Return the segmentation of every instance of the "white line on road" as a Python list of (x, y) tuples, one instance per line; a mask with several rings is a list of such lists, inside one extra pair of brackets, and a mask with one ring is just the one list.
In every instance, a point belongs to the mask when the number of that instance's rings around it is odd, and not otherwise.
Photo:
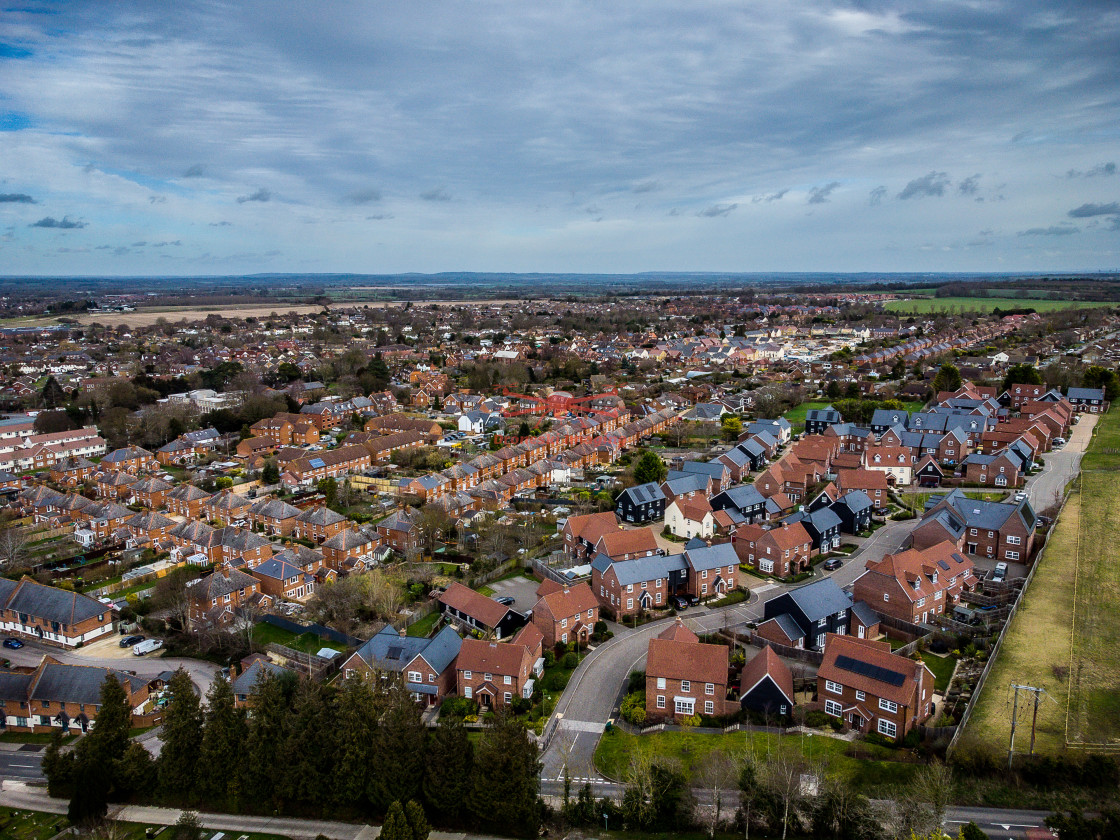
[(29, 765), (12, 763), (8, 766), (13, 767), (27, 768), (34, 769), (36, 765)]

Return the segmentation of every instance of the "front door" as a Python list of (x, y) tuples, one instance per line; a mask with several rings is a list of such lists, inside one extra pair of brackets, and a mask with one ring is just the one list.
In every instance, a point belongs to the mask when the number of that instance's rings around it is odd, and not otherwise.
[(860, 624), (857, 628), (857, 637), (861, 639), (865, 637), (865, 627)]
[(968, 554), (976, 554), (977, 544), (975, 543), (966, 543), (966, 550)]
[(859, 714), (852, 713), (849, 718), (851, 729), (858, 731), (862, 730), (863, 724), (863, 719)]

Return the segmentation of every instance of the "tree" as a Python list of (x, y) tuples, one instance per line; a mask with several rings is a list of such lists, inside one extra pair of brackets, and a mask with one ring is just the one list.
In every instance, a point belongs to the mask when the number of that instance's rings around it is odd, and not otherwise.
[(9, 520), (0, 520), (0, 568), (10, 569), (22, 567), (28, 555), (27, 547), (28, 541), (28, 533), (22, 528), (14, 524)]
[(203, 731), (202, 725), (203, 719), (198, 697), (195, 693), (191, 679), (185, 670), (178, 668), (167, 685), (173, 698), (165, 709), (162, 731), (162, 746), (158, 761), (159, 784), (164, 794), (174, 799), (189, 801), (193, 796), (200, 780), (198, 760), (200, 753)]
[(46, 434), (68, 431), (78, 428), (66, 410), (49, 410), (40, 412), (35, 418), (33, 427), (36, 434)]
[(930, 822), (935, 828), (944, 825), (946, 813), (955, 793), (955, 784), (951, 767), (941, 762), (936, 761), (923, 767), (916, 773), (911, 785), (911, 796), (927, 809), (930, 815)]
[(410, 800), (405, 807), (405, 813), (412, 834), (413, 840), (427, 840), (431, 829), (422, 806), (416, 800)]
[(142, 796), (154, 791), (158, 783), (158, 775), (156, 762), (146, 748), (139, 741), (131, 741), (118, 764), (116, 776), (118, 795), (122, 798), (130, 798)]
[(202, 826), (196, 813), (192, 811), (183, 811), (172, 828), (171, 836), (172, 840), (200, 840), (202, 833)]
[(259, 807), (277, 807), (278, 801), (276, 779), (277, 768), (281, 767), (281, 748), (285, 739), (287, 719), (290, 713), (289, 696), (290, 684), (276, 675), (264, 673), (255, 685), (250, 697), (253, 714), (249, 720), (248, 733), (243, 747), (241, 765), (244, 776), (242, 783), (245, 800), (254, 803)]
[(690, 824), (692, 816), (692, 803), (684, 773), (677, 762), (660, 756), (653, 756), (643, 752), (633, 755), (626, 774), (626, 785), (622, 801), (622, 811), (627, 827), (633, 831), (672, 831)]
[(61, 798), (69, 794), (73, 780), (74, 770), (74, 752), (62, 753), (61, 746), (64, 733), (60, 728), (53, 731), (51, 741), (44, 754), (41, 763), (41, 768), (48, 781), (48, 792), (51, 797)]
[(1103, 388), (1105, 400), (1114, 401), (1120, 393), (1120, 378), (1115, 370), (1111, 370), (1098, 365), (1089, 365), (1082, 374), (1082, 386), (1088, 388)]
[(475, 765), (467, 808), (473, 818), (483, 829), (519, 837), (536, 837), (542, 817), (538, 794), (540, 765), (537, 745), (529, 737), (522, 723), (506, 713), (499, 712), (488, 730), (484, 732), (477, 747)]
[(742, 421), (737, 416), (729, 415), (722, 418), (721, 423), (721, 430), (723, 438), (728, 442), (737, 440), (742, 431)]
[(339, 737), (335, 749), (335, 767), (331, 784), (337, 806), (349, 809), (366, 799), (372, 770), (372, 745), (377, 733), (377, 721), (380, 716), (379, 699), (366, 679), (350, 678), (342, 681), (335, 712), (335, 725), (340, 733), (345, 733), (345, 737)]
[(744, 828), (744, 840), (749, 840), (750, 829), (753, 805), (762, 793), (762, 785), (760, 775), (760, 769), (752, 754), (745, 754), (741, 761), (738, 783), (740, 794), (740, 806)]
[(66, 395), (64, 390), (53, 375), (49, 375), (40, 393), (41, 404), (46, 408), (55, 408), (62, 405), (66, 402)]
[(299, 681), (293, 701), (292, 713), (288, 716), (286, 737), (281, 750), (282, 765), (285, 769), (279, 785), (286, 801), (296, 802), (305, 807), (316, 805), (332, 781), (332, 768), (336, 757), (335, 740), (336, 728), (325, 697), (323, 684), (306, 679)]
[(634, 478), (636, 483), (662, 482), (667, 474), (667, 468), (660, 456), (655, 452), (647, 450), (640, 457), (634, 469)]
[(235, 707), (234, 695), (231, 683), (224, 679), (216, 679), (209, 690), (199, 753), (199, 766), (206, 771), (199, 774), (198, 792), (204, 801), (215, 802), (235, 802), (239, 781), (236, 768), (247, 734), (244, 712)]
[(402, 682), (397, 682), (389, 691), (386, 698), (387, 708), (380, 721), (371, 746), (371, 761), (377, 771), (370, 775), (369, 798), (376, 812), (384, 813), (395, 800), (406, 802), (411, 799), (420, 799), (425, 766), (427, 728), (422, 721), (420, 711)]
[(262, 482), (266, 485), (274, 485), (280, 482), (280, 473), (279, 468), (276, 462), (270, 459), (266, 461), (262, 469), (261, 478)]
[(461, 718), (454, 716), (441, 717), (439, 725), (430, 739), (423, 781), (423, 795), (431, 813), (443, 824), (450, 826), (458, 826), (471, 787), (474, 759), (473, 748)]
[(947, 362), (942, 364), (938, 372), (932, 382), (931, 387), (935, 394), (945, 391), (955, 391), (961, 386), (962, 380), (959, 369), (953, 364)]
[(724, 802), (724, 792), (736, 784), (737, 776), (735, 763), (723, 752), (717, 749), (712, 751), (701, 763), (698, 777), (699, 787), (709, 793), (712, 806), (709, 811), (708, 831), (709, 837), (714, 837), (722, 822)]
[(825, 781), (824, 789), (811, 806), (811, 824), (814, 837), (835, 840), (873, 840), (884, 837), (884, 832), (870, 801), (862, 795), (844, 778), (830, 778)]
[(335, 478), (331, 477), (327, 477), (319, 480), (317, 484), (317, 492), (324, 496), (326, 507), (332, 508), (336, 505), (338, 498), (338, 484)]
[(1042, 376), (1038, 369), (1032, 365), (1026, 364), (1018, 364), (1010, 367), (1007, 372), (1001, 389), (1007, 392), (1014, 384), (1037, 385), (1044, 385)]
[(414, 840), (414, 836), (405, 811), (398, 799), (391, 803), (388, 809), (380, 831), (379, 836), (382, 840)]
[(989, 836), (974, 822), (971, 821), (961, 827), (960, 834), (960, 840), (989, 840)]

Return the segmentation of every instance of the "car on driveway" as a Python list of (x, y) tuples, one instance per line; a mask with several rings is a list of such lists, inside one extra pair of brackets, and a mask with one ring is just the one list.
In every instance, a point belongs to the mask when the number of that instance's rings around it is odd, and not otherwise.
[(3, 647), (13, 649), (18, 649), (23, 647), (24, 643), (17, 639), (8, 637), (3, 640)]
[(141, 635), (130, 635), (123, 638), (119, 643), (119, 647), (123, 648), (130, 647), (145, 640), (145, 636)]
[(1005, 562), (998, 562), (995, 567), (991, 580), (996, 581), (1003, 581), (1006, 577), (1008, 569), (1008, 564)]
[(834, 557), (826, 560), (823, 565), (824, 569), (828, 571), (836, 570), (841, 568), (843, 564), (843, 559), (839, 557)]
[(687, 598), (683, 596), (674, 596), (672, 601), (673, 606), (678, 610), (685, 610), (689, 607), (689, 602)]
[(503, 596), (495, 599), (498, 603), (507, 606), (512, 606), (515, 602), (515, 598), (510, 596)]

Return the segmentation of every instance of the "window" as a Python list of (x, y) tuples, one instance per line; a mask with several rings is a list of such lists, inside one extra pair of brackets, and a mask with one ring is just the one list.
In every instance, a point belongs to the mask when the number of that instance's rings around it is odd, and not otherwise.
[(508, 676), (504, 676), (504, 684), (507, 685), (511, 685), (512, 683), (512, 677), (507, 675)]
[(665, 701), (665, 697), (659, 694), (656, 699), (656, 707), (660, 709), (664, 709), (666, 705)]
[(977, 533), (977, 529), (973, 528), (971, 529), (970, 530), (970, 536), (976, 536), (978, 532)]
[(656, 599), (655, 599), (657, 604), (661, 604), (662, 602), (662, 593), (658, 592), (657, 594), (656, 592)]
[(681, 688), (682, 692), (686, 692), (686, 693), (691, 691), (691, 686), (689, 680), (681, 680)]
[(587, 612), (587, 618), (590, 619), (593, 617), (593, 609), (588, 609)]
[(863, 701), (866, 699), (866, 695), (864, 691), (858, 690), (856, 692), (856, 697), (857, 701)]
[(657, 680), (657, 690), (666, 690), (666, 679), (659, 677)]
[(407, 675), (408, 681), (414, 683), (418, 682), (422, 682), (422, 673), (415, 671), (409, 671)]
[(818, 627), (825, 627), (827, 622), (827, 618), (821, 618), (818, 622)]
[(634, 605), (634, 602), (632, 598), (628, 599), (627, 600), (627, 610), (632, 610)]
[(920, 607), (924, 606), (926, 602), (926, 598), (920, 598), (916, 603), (916, 607)]
[(883, 593), (883, 598), (884, 602), (889, 601), (890, 598), (889, 593)]
[(694, 701), (689, 698), (675, 698), (675, 712), (678, 714), (690, 716), (694, 713), (695, 706)]
[(567, 626), (567, 618), (562, 618), (561, 621), (561, 628), (566, 628)]
[(825, 713), (834, 717), (841, 717), (842, 713), (842, 706), (840, 703), (830, 699), (825, 699), (824, 709)]
[(892, 713), (897, 713), (898, 709), (898, 704), (892, 701), (883, 698), (879, 698), (878, 705), (880, 709)]
[(464, 697), (470, 700), (473, 696), (473, 690), (471, 686), (464, 686)]
[(705, 583), (701, 585), (701, 594), (707, 594), (708, 590), (708, 584)]
[(832, 693), (839, 694), (843, 694), (843, 687), (841, 684), (834, 682), (830, 680), (826, 680), (826, 690)]
[(893, 738), (897, 737), (897, 727), (895, 723), (891, 721), (883, 719), (879, 719), (878, 724), (878, 732), (888, 737)]
[(715, 687), (714, 684), (706, 683), (705, 686), (705, 695), (714, 695), (714, 691)]
[(507, 705), (511, 702), (512, 696), (510, 692), (505, 692), (504, 695), (504, 701)]
[(633, 588), (633, 584), (628, 584), (626, 588), (627, 593), (631, 593), (634, 591)]
[(429, 673), (428, 676), (428, 682), (433, 684), (436, 680), (436, 675), (433, 673)]
[(760, 570), (765, 573), (772, 573), (774, 569), (773, 561), (765, 559), (760, 561), (759, 566)]
[(703, 570), (701, 576), (701, 578), (706, 580), (708, 577), (708, 570)]
[(1012, 545), (1021, 545), (1021, 538), (1018, 536), (1009, 535), (1006, 539), (1007, 544)]
[(706, 714), (710, 715), (714, 714), (714, 701), (705, 701), (704, 707)]
[(1007, 550), (1005, 553), (1005, 557), (1010, 560), (1019, 560), (1019, 552), (1015, 551)]

